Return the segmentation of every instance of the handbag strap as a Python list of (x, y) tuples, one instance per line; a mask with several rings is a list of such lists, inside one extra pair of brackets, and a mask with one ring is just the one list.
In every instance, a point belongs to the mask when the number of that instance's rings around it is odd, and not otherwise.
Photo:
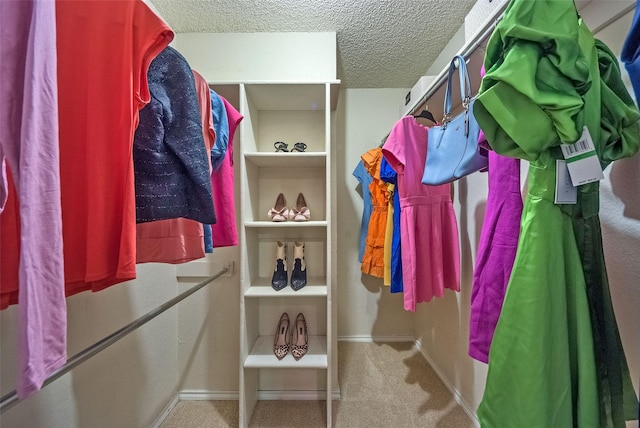
[(456, 63), (457, 61), (459, 72), (459, 77), (460, 91), (463, 107), (467, 110), (472, 94), (470, 80), (468, 73), (465, 59), (460, 55), (456, 55), (452, 60), (449, 68), (444, 100), (444, 114), (443, 123), (446, 123), (450, 119), (452, 104), (451, 96), (452, 90), (451, 86), (453, 74), (456, 68)]

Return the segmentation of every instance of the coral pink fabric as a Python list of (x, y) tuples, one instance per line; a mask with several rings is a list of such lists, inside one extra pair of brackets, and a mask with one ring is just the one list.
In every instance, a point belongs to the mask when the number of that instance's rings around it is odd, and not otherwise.
[(153, 262), (174, 264), (186, 262), (204, 257), (203, 225), (196, 221), (184, 218), (178, 218), (137, 224), (137, 263)]
[(87, 290), (98, 291), (117, 283), (136, 278), (136, 212), (133, 161), (133, 137), (139, 122), (139, 110), (151, 101), (147, 78), (150, 62), (173, 40), (174, 32), (142, 0), (130, 1), (55, 1), (58, 59), (60, 166), (66, 296)]
[(243, 117), (224, 97), (221, 97), (226, 109), (229, 128), (229, 134), (228, 147), (225, 156), (221, 165), (217, 170), (212, 173), (211, 178), (212, 190), (217, 221), (212, 227), (213, 248), (238, 245), (238, 238), (236, 224), (234, 189), (233, 144), (233, 139), (235, 131)]
[(422, 185), (421, 181), (426, 161), (428, 128), (420, 124), (410, 115), (399, 120), (394, 126), (382, 149), (384, 156), (398, 175), (398, 187), (401, 209), (401, 245), (404, 288), (404, 310), (415, 311), (417, 303), (430, 301), (434, 297), (443, 297), (445, 289), (460, 291), (460, 257), (458, 229), (451, 197), (450, 183), (437, 186)]

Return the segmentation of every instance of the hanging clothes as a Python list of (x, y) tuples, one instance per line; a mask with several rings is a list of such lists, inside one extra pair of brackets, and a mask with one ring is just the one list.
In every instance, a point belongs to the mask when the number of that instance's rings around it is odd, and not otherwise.
[(173, 39), (173, 31), (142, 1), (70, 1), (58, 0), (56, 4), (58, 63), (61, 189), (66, 293), (70, 295), (86, 290), (98, 291), (117, 283), (135, 278), (136, 249), (134, 174), (132, 157), (133, 135), (139, 120), (139, 110), (150, 101), (147, 74), (149, 64)]
[(460, 291), (460, 255), (457, 223), (451, 197), (450, 183), (437, 186), (426, 186), (421, 183), (427, 151), (427, 127), (421, 125), (411, 115), (400, 119), (394, 126), (382, 149), (385, 158), (397, 173), (398, 186), (401, 208), (401, 236), (404, 303), (404, 310), (415, 311), (417, 303), (428, 302), (434, 297), (443, 297), (445, 289)]
[(628, 34), (622, 48), (621, 58), (629, 75), (634, 91), (636, 100), (636, 104), (640, 105), (640, 0), (637, 0), (636, 4), (634, 17)]
[(380, 179), (380, 165), (382, 158), (382, 152), (380, 148), (376, 148), (368, 151), (361, 156), (364, 166), (369, 174), (372, 178), (372, 182), (369, 186), (373, 207), (368, 227), (365, 250), (361, 267), (361, 271), (372, 276), (380, 278), (384, 278), (384, 247), (389, 195), (387, 188), (387, 184)]
[(210, 99), (211, 101), (210, 107), (212, 114), (216, 134), (215, 143), (212, 148), (210, 159), (214, 171), (219, 168), (225, 156), (228, 149), (229, 131), (229, 123), (225, 106), (221, 98), (214, 90), (209, 88)]
[(363, 201), (363, 210), (359, 238), (359, 252), (358, 259), (361, 264), (365, 252), (367, 235), (369, 222), (373, 208), (369, 187), (373, 179), (366, 169), (362, 160), (359, 161), (352, 174), (359, 182), (361, 186)]
[[(502, 306), (517, 249), (523, 205), (520, 187), (520, 160), (499, 155), (489, 149), (488, 164), (488, 195), (484, 221), (482, 227), (473, 276), (470, 317), (469, 344), (468, 354), (476, 360), (487, 363), (490, 346)], [(479, 137), (479, 143), (485, 148), (488, 144), (482, 130)], [(485, 76), (485, 68), (481, 67), (481, 77)]]
[(400, 202), (399, 193), (397, 185), (397, 172), (392, 168), (387, 159), (383, 157), (381, 164), (380, 176), (383, 181), (394, 185), (392, 197), (389, 210), (391, 215), (389, 217), (392, 223), (391, 252), (391, 267), (390, 290), (391, 293), (403, 292), (401, 252), (400, 210)]
[[(0, 215), (0, 255), (2, 262), (0, 265), (0, 310), (5, 309), (10, 305), (18, 304), (19, 280), (19, 269), (21, 248), (20, 243), (20, 239), (21, 233), (19, 207), (10, 167), (7, 164), (6, 175), (3, 179), (6, 183), (5, 187), (6, 201)], [(2, 123), (9, 123), (7, 120)]]
[(148, 73), (149, 87), (152, 97), (150, 103), (140, 111), (140, 122), (135, 132), (133, 154), (135, 172), (136, 218), (138, 223), (164, 219), (184, 217), (203, 223), (215, 223), (215, 217), (210, 179), (208, 155), (203, 137), (203, 129), (193, 73), (188, 63), (181, 54), (171, 47), (166, 47), (150, 64)]
[(491, 345), (485, 394), (478, 409), (478, 416), (483, 427), (525, 426), (530, 427), (625, 427), (625, 419), (637, 419), (637, 398), (633, 389), (611, 302), (603, 253), (599, 216), (599, 182), (590, 183), (577, 187), (577, 204), (555, 205), (556, 160), (563, 158), (558, 144), (573, 144), (579, 139), (584, 125), (588, 128), (602, 166), (637, 152), (640, 142), (639, 113), (621, 80), (617, 58), (601, 43), (595, 40), (577, 13), (573, 1), (526, 1), (514, 0), (508, 6), (488, 44), (484, 64), (487, 70), (474, 107), (474, 113), (492, 148), (498, 153), (529, 160), (528, 193), (524, 208), (518, 249), (502, 310)]
[[(227, 116), (226, 109), (221, 97), (213, 90), (208, 87), (210, 101), (209, 108), (211, 112), (216, 134), (216, 137), (210, 155), (209, 160), (212, 166), (212, 171), (217, 171), (220, 167), (225, 157), (228, 148), (229, 134), (229, 121)], [(214, 245), (211, 225), (205, 223), (204, 228), (205, 233), (204, 238), (205, 251), (209, 254), (213, 252)]]
[[(2, 215), (0, 241), (3, 307), (13, 298), (18, 300), (18, 361), (17, 396), (23, 399), (38, 391), (47, 377), (66, 362), (66, 315), (60, 186), (58, 126), (58, 90), (56, 52), (56, 25), (55, 4), (50, 1), (2, 1), (0, 5), (2, 76), (0, 80), (0, 156), (0, 211)], [(5, 162), (10, 166), (13, 182), (9, 186)], [(12, 283), (7, 290), (4, 284), (5, 268)]]
[(238, 239), (236, 223), (235, 204), (233, 149), (233, 142), (235, 131), (244, 117), (222, 96), (220, 98), (223, 102), (226, 114), (228, 126), (228, 136), (227, 149), (222, 162), (219, 168), (215, 169), (211, 175), (211, 182), (213, 190), (214, 203), (217, 216), (217, 222), (211, 228), (212, 237), (215, 247), (221, 247), (234, 246), (238, 245)]
[(206, 152), (206, 156), (209, 168), (209, 175), (215, 169), (212, 163), (211, 156), (213, 147), (217, 140), (219, 129), (214, 122), (215, 116), (212, 109), (213, 98), (206, 79), (195, 70), (191, 70), (194, 78), (198, 104), (200, 113), (200, 120)]
[[(137, 263), (155, 262), (176, 264), (183, 263), (205, 257), (205, 251), (203, 239), (204, 232), (202, 223), (186, 218), (173, 218), (136, 224), (137, 238), (136, 245)], [(211, 110), (211, 101), (208, 85), (204, 77), (192, 69), (200, 115), (200, 119), (208, 164), (210, 174), (212, 169), (209, 155), (213, 146), (216, 137)]]
[(499, 155), (489, 150), (488, 163), (488, 195), (485, 216), (481, 231), (473, 277), (470, 318), (469, 341), (469, 355), (476, 360), (487, 363), (491, 343), (502, 305), (516, 254), (523, 204), (520, 189), (520, 160)]
[[(393, 236), (393, 212), (394, 208), (393, 203), (393, 196), (395, 188), (395, 185), (384, 180), (387, 185), (388, 198), (387, 218), (385, 227), (384, 250), (384, 262), (383, 285), (391, 287), (391, 260)], [(382, 158), (383, 162), (384, 158)]]

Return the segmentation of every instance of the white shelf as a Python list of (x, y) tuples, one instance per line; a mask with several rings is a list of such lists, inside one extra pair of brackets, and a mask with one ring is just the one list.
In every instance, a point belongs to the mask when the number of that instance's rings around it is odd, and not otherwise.
[(308, 285), (297, 291), (293, 290), (290, 285), (279, 291), (274, 290), (270, 285), (265, 285), (263, 286), (252, 286), (245, 292), (244, 296), (248, 298), (264, 298), (268, 297), (281, 298), (304, 297), (327, 297), (327, 285)]
[(325, 109), (325, 84), (298, 84), (294, 85), (288, 84), (245, 84), (247, 94), (256, 107), (260, 110), (294, 111), (307, 110), (312, 110), (321, 111)]
[[(336, 340), (332, 323), (336, 315), (331, 296), (336, 279), (335, 232), (336, 212), (332, 209), (335, 189), (335, 172), (331, 162), (335, 129), (330, 112), (336, 108), (339, 89), (338, 81), (322, 82), (244, 82), (239, 86), (240, 110), (245, 117), (240, 126), (239, 176), (240, 180), (240, 258), (240, 340), (239, 427), (247, 428), (260, 390), (271, 390), (285, 393), (302, 389), (331, 391), (336, 380)], [(304, 313), (314, 335), (309, 337), (309, 352), (297, 362), (291, 354), (279, 361), (273, 352), (272, 321), (276, 321), (283, 311), (294, 311)], [(296, 292), (288, 285), (280, 291), (273, 290), (271, 283), (276, 252), (276, 241), (305, 242), (305, 256), (309, 278), (306, 286)], [(287, 208), (297, 201), (297, 195), (303, 194), (312, 219), (304, 222), (272, 222), (267, 214), (281, 192), (285, 196)], [(286, 142), (291, 149), (297, 140), (307, 145), (306, 152), (275, 152), (273, 144), (277, 141)], [(326, 387), (320, 387), (316, 373), (306, 373), (301, 377), (298, 369), (326, 369)], [(327, 428), (332, 426), (332, 400), (326, 400)], [(286, 257), (291, 261), (293, 251), (289, 246)]]
[(287, 221), (283, 222), (261, 221), (245, 221), (244, 225), (248, 228), (300, 228), (309, 227), (318, 228), (327, 227), (327, 221), (309, 221), (303, 222)]
[(326, 164), (327, 152), (275, 152), (271, 153), (267, 152), (247, 152), (245, 155), (246, 160), (259, 167), (286, 168), (311, 167), (325, 167)]
[(293, 357), (289, 352), (282, 360), (278, 360), (273, 351), (274, 336), (259, 336), (244, 363), (244, 368), (293, 368), (326, 369), (328, 365), (326, 340), (326, 336), (308, 336), (308, 342), (309, 346), (307, 354), (297, 361)]

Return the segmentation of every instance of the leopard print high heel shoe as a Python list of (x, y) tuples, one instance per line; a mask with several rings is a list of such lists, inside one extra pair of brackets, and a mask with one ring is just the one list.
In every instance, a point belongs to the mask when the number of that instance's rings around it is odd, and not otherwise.
[(296, 360), (298, 360), (304, 356), (308, 351), (308, 334), (306, 321), (303, 314), (299, 313), (296, 318), (295, 327), (291, 334), (292, 334), (290, 344), (291, 353)]
[(284, 358), (289, 351), (290, 347), (289, 336), (290, 324), (288, 315), (285, 311), (281, 316), (277, 326), (277, 328), (274, 339), (274, 353), (276, 357), (280, 360)]

